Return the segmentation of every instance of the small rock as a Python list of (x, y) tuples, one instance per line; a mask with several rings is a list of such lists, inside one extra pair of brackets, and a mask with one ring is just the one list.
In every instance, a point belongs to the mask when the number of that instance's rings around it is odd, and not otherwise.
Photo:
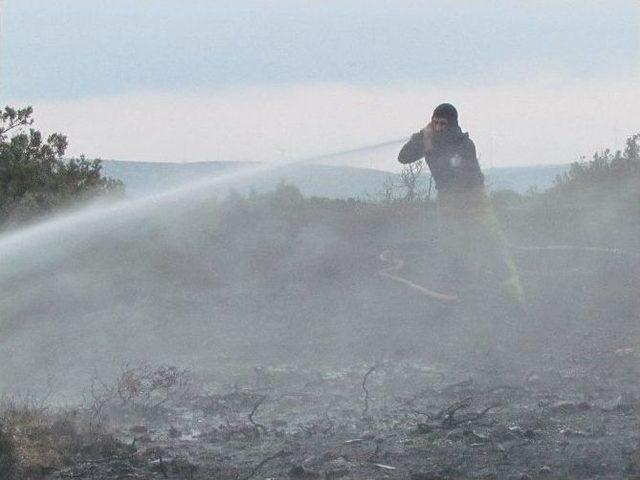
[(497, 477), (497, 471), (495, 468), (491, 467), (487, 467), (480, 470), (472, 476), (474, 477), (472, 478), (476, 478), (488, 480), (496, 479)]
[(293, 465), (289, 471), (289, 476), (292, 477), (300, 477), (304, 475), (305, 471), (305, 469), (300, 465)]
[(135, 441), (141, 444), (147, 444), (152, 443), (152, 439), (149, 434), (144, 434), (140, 436), (135, 438)]
[(444, 480), (448, 477), (438, 474), (439, 473), (425, 472), (414, 472), (410, 474), (410, 480)]
[(374, 463), (373, 465), (381, 469), (386, 470), (396, 470), (396, 467), (384, 464)]
[(356, 438), (354, 439), (350, 439), (343, 442), (346, 445), (361, 443), (366, 440), (363, 438)]
[(430, 433), (433, 431), (433, 427), (431, 425), (424, 423), (418, 423), (417, 428), (417, 433), (422, 434)]
[(172, 426), (171, 426), (168, 432), (169, 439), (170, 438), (175, 439), (181, 437), (182, 433), (176, 427)]
[(579, 412), (581, 412), (588, 411), (592, 409), (592, 405), (589, 403), (584, 401), (577, 403), (577, 408)]
[(293, 465), (289, 471), (289, 477), (304, 480), (315, 479), (320, 477), (320, 473), (310, 470), (306, 469), (300, 465)]
[(331, 461), (341, 458), (341, 457), (337, 452), (333, 451), (327, 451), (323, 453), (323, 454), (320, 458), (320, 460), (324, 462)]
[(343, 468), (339, 468), (341, 469), (330, 469), (325, 471), (325, 478), (329, 480), (332, 479), (341, 478), (346, 476), (349, 475), (349, 469)]
[(146, 426), (141, 425), (138, 425), (130, 427), (129, 432), (135, 434), (147, 434), (148, 432), (148, 430)]
[(638, 405), (638, 400), (633, 396), (629, 394), (624, 394), (617, 397), (610, 408), (610, 410), (615, 410), (625, 412), (632, 410)]
[(364, 442), (364, 438), (352, 438), (348, 440), (345, 440), (343, 443), (346, 445), (352, 445), (356, 443), (360, 443)]
[(587, 432), (579, 430), (573, 430), (569, 428), (568, 428), (560, 430), (560, 434), (561, 434), (568, 437), (584, 437), (591, 436)]
[(587, 411), (591, 409), (591, 405), (587, 402), (582, 402), (576, 403), (568, 401), (559, 401), (549, 406), (549, 409), (552, 414), (570, 414)]
[(512, 440), (521, 436), (522, 436), (521, 429), (515, 431), (511, 428), (508, 428), (504, 426), (497, 426), (491, 430), (490, 435), (491, 439), (497, 441), (503, 441)]
[(526, 382), (529, 386), (536, 387), (540, 386), (542, 384), (542, 380), (541, 377), (536, 374), (532, 374), (527, 377)]
[(347, 470), (351, 467), (351, 463), (345, 458), (341, 456), (329, 462), (330, 464), (331, 469), (340, 470), (347, 469)]
[(458, 430), (454, 430), (447, 433), (445, 438), (450, 441), (457, 441), (461, 440), (464, 436), (463, 432)]
[(469, 430), (464, 430), (463, 433), (464, 437), (465, 437), (470, 440), (476, 442), (485, 443), (489, 441), (489, 436)]
[(540, 468), (539, 473), (542, 475), (549, 475), (553, 472), (552, 471), (551, 467), (544, 465)]
[(115, 460), (109, 463), (109, 468), (113, 474), (114, 473), (124, 476), (126, 474), (130, 474), (135, 472), (135, 470), (131, 464), (125, 461), (121, 460)]
[(614, 353), (616, 357), (626, 357), (631, 356), (635, 353), (633, 348), (622, 348), (615, 350), (615, 352)]

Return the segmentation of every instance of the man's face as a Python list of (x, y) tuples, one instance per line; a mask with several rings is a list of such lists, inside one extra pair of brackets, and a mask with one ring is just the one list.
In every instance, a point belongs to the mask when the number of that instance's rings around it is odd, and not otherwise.
[(447, 129), (449, 125), (449, 123), (447, 119), (438, 117), (433, 117), (431, 121), (432, 126), (434, 131), (437, 132), (441, 132)]

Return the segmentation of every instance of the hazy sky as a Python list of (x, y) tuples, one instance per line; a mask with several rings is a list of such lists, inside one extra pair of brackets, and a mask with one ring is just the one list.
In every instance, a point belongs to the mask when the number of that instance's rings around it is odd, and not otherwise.
[[(69, 134), (72, 154), (134, 160), (186, 161), (205, 160), (268, 160), (327, 152), (405, 136), (422, 127), (436, 103), (448, 100), (459, 107), (462, 127), (475, 139), (484, 166), (569, 162), (603, 147), (620, 147), (625, 137), (640, 130), (638, 112), (640, 105), (640, 1), (381, 1), (331, 0), (299, 1), (38, 0), (4, 0), (0, 2), (0, 102), (18, 105), (33, 104), (39, 128)], [(395, 150), (344, 160), (362, 166), (395, 170)]]

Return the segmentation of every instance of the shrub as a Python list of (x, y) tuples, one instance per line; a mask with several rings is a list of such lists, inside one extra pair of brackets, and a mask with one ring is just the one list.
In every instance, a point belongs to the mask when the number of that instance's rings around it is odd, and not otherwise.
[(166, 407), (188, 405), (198, 394), (198, 386), (189, 371), (179, 369), (174, 366), (162, 365), (153, 367), (149, 365), (135, 367), (125, 364), (114, 383), (106, 383), (96, 378), (91, 388), (88, 403), (84, 407), (84, 411), (87, 416), (89, 432), (102, 432), (106, 424), (126, 414), (130, 419), (132, 415), (141, 420), (155, 418)]
[(15, 478), (18, 461), (16, 451), (15, 444), (11, 436), (5, 432), (2, 426), (0, 426), (0, 478), (8, 480)]
[(130, 455), (132, 447), (124, 444), (109, 433), (85, 428), (83, 415), (80, 410), (55, 411), (29, 402), (17, 402), (4, 399), (0, 404), (0, 413), (4, 424), (0, 434), (0, 480), (16, 478), (43, 478), (53, 471), (73, 464), (79, 459), (97, 460), (105, 458)]

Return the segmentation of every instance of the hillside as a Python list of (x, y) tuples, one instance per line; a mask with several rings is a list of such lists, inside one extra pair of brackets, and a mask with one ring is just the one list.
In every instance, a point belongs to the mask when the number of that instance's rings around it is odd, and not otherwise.
[[(246, 192), (252, 189), (261, 192), (271, 190), (279, 181), (284, 180), (297, 186), (305, 196), (316, 196), (332, 198), (376, 198), (381, 194), (385, 180), (390, 176), (397, 178), (397, 174), (379, 170), (362, 168), (305, 164), (307, 165), (293, 165), (261, 175), (260, 180), (253, 179), (242, 184), (239, 189)], [(136, 197), (188, 183), (208, 176), (231, 172), (257, 165), (253, 163), (221, 162), (167, 163), (103, 160), (103, 172), (108, 176), (122, 180), (126, 185), (129, 196)], [(551, 186), (556, 176), (567, 170), (569, 165), (554, 165), (548, 166), (506, 167), (485, 169), (487, 185), (494, 191), (508, 189), (523, 194), (531, 187), (543, 190)]]

